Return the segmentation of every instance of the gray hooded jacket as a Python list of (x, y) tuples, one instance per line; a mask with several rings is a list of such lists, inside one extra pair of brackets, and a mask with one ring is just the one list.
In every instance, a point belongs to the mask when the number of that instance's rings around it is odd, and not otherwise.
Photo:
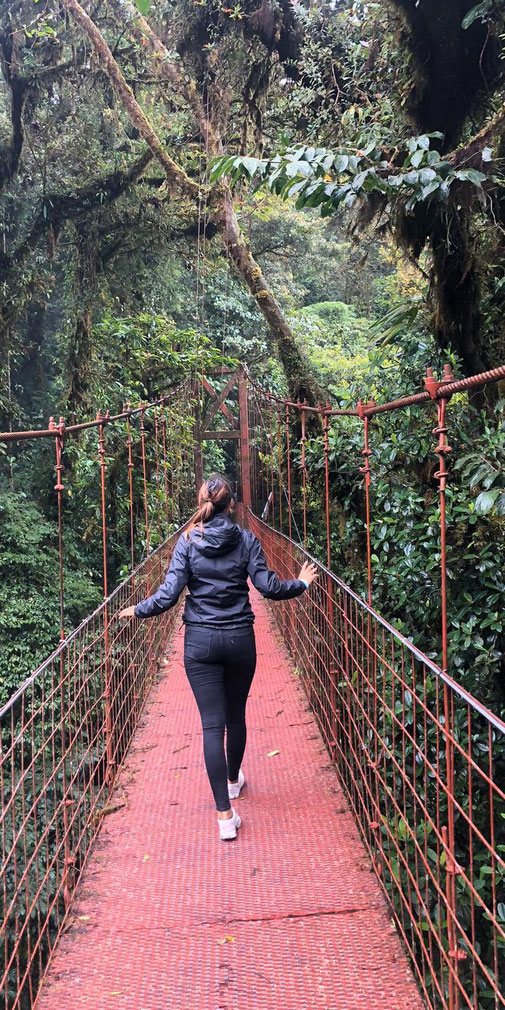
[(204, 524), (203, 533), (196, 527), (187, 539), (184, 534), (179, 538), (164, 582), (153, 595), (135, 606), (135, 616), (142, 618), (153, 617), (173, 607), (186, 586), (188, 590), (183, 617), (185, 624), (202, 624), (217, 628), (231, 628), (252, 623), (255, 618), (249, 601), (248, 576), (259, 593), (268, 599), (281, 600), (302, 595), (307, 585), (299, 579), (284, 581), (268, 568), (258, 539), (250, 532), (240, 527), (226, 514), (218, 514)]

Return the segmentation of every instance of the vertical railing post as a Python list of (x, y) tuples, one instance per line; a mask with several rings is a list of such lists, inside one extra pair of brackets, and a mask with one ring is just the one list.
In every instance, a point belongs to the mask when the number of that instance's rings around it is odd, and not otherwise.
[(100, 422), (98, 426), (98, 449), (100, 473), (102, 540), (103, 569), (104, 623), (104, 693), (105, 717), (106, 769), (106, 778), (109, 786), (113, 779), (115, 763), (114, 758), (113, 735), (112, 700), (111, 669), (110, 658), (109, 625), (108, 582), (106, 506), (106, 453), (104, 431), (104, 426), (107, 421), (107, 414), (103, 417), (99, 410), (96, 420)]
[[(447, 937), (449, 961), (448, 993), (449, 999), (449, 1010), (459, 1010), (459, 994), (458, 973), (459, 961), (465, 957), (465, 952), (457, 949), (456, 913), (456, 876), (460, 871), (455, 856), (455, 811), (454, 784), (455, 778), (454, 755), (454, 714), (451, 694), (448, 684), (444, 681), (443, 695), (444, 729), (446, 753), (447, 825), (441, 827), (445, 858), (447, 917)], [(446, 466), (446, 455), (452, 451), (447, 439), (446, 410), (448, 399), (443, 392), (443, 385), (453, 381), (450, 366), (445, 364), (443, 382), (437, 382), (431, 369), (427, 369), (425, 387), (436, 402), (437, 414), (437, 425), (432, 431), (438, 438), (435, 452), (440, 462), (435, 476), (439, 482), (441, 604), (441, 636), (442, 670), (448, 672), (447, 589), (447, 547), (446, 486), (448, 474)]]
[[(133, 455), (133, 444), (131, 424), (130, 402), (124, 405), (123, 411), (127, 412), (126, 420), (127, 432), (126, 444), (128, 452), (128, 462), (127, 466), (128, 472), (129, 524), (130, 550), (131, 580), (131, 586), (129, 602), (130, 604), (134, 601), (135, 593), (135, 529), (134, 506), (134, 485), (133, 474), (134, 470)], [(126, 635), (126, 644), (122, 662), (128, 669), (131, 683), (133, 687), (134, 706), (138, 704), (140, 696), (137, 680), (137, 662), (136, 651), (134, 647), (134, 635), (130, 641)]]
[[(146, 555), (146, 576), (145, 595), (149, 596), (151, 589), (151, 568), (149, 560), (150, 554), (150, 528), (148, 498), (147, 464), (145, 438), (144, 409), (140, 409), (140, 431), (142, 466), (144, 512)], [(152, 667), (155, 632), (154, 622), (149, 621), (146, 634), (147, 642), (147, 670), (149, 675)]]
[(274, 446), (273, 423), (273, 405), (271, 396), (269, 393), (269, 429), (270, 451), (270, 473), (271, 485), (272, 507), (272, 512), (271, 525), (275, 527), (275, 495), (274, 458)]
[(162, 439), (163, 458), (165, 503), (165, 514), (166, 522), (165, 537), (169, 538), (170, 520), (169, 498), (168, 489), (168, 476), (167, 465), (168, 467), (167, 452), (166, 423), (165, 400), (163, 400), (161, 407), (161, 417)]
[[(370, 457), (372, 453), (369, 446), (369, 424), (370, 418), (365, 412), (365, 405), (359, 400), (356, 407), (358, 415), (362, 419), (364, 427), (364, 447), (361, 454), (364, 458), (364, 463), (359, 472), (363, 474), (365, 479), (365, 496), (366, 530), (367, 570), (367, 581), (368, 605), (372, 606), (372, 580), (371, 557), (371, 533), (370, 510), (370, 486), (371, 478)], [(370, 407), (374, 406), (374, 402), (372, 399), (366, 406)]]
[(160, 512), (161, 506), (160, 481), (159, 462), (159, 426), (157, 405), (153, 407), (154, 426), (154, 436), (155, 458), (156, 492), (156, 516), (158, 536), (158, 546), (163, 541), (162, 532), (162, 528)]
[[(330, 705), (331, 709), (329, 723), (333, 738), (331, 742), (333, 756), (335, 752), (337, 734), (337, 719), (336, 706), (337, 692), (335, 680), (338, 674), (332, 659), (334, 650), (335, 630), (335, 622), (333, 598), (333, 584), (329, 574), (326, 579), (327, 623), (327, 667), (330, 689)], [(329, 442), (329, 418), (331, 410), (331, 405), (327, 403), (321, 410), (323, 433), (325, 496), (326, 547), (327, 561), (327, 568), (331, 571), (331, 540), (330, 507), (329, 460), (330, 447)]]
[(288, 534), (290, 539), (292, 539), (292, 500), (291, 477), (291, 463), (290, 454), (289, 407), (286, 403), (285, 412), (286, 453), (287, 475), (288, 518)]
[[(145, 436), (144, 413), (143, 407), (140, 411), (140, 426), (141, 448), (142, 462), (143, 484), (144, 517), (145, 529), (146, 557), (148, 559), (150, 552), (150, 530), (148, 504), (147, 487), (147, 466), (145, 446)], [(146, 566), (147, 574), (147, 588), (149, 592), (149, 565)]]
[[(60, 674), (60, 730), (62, 754), (62, 803), (64, 854), (64, 868), (62, 884), (65, 907), (69, 907), (74, 880), (73, 870), (75, 859), (72, 855), (71, 851), (69, 827), (69, 809), (73, 804), (73, 800), (68, 794), (67, 771), (67, 761), (66, 757), (67, 745), (65, 678), (65, 668), (64, 649), (60, 648), (60, 660), (59, 664)], [(55, 428), (55, 464), (56, 482), (54, 486), (57, 496), (58, 545), (59, 567), (59, 603), (60, 625), (60, 644), (65, 640), (64, 594), (64, 556), (63, 533), (63, 504), (62, 497), (64, 489), (62, 474), (64, 469), (62, 459), (64, 439), (65, 423), (64, 418), (60, 416), (58, 427), (55, 424), (52, 416), (49, 421), (49, 428)]]
[(306, 457), (306, 443), (307, 439), (306, 432), (306, 412), (304, 408), (308, 401), (304, 400), (303, 404), (299, 405), (301, 409), (301, 459), (302, 481), (302, 499), (303, 521), (303, 543), (305, 550), (307, 547), (307, 480)]
[[(372, 454), (369, 444), (369, 428), (370, 418), (365, 412), (366, 408), (374, 407), (374, 400), (370, 401), (366, 406), (359, 399), (356, 410), (363, 423), (363, 448), (361, 452), (364, 462), (359, 472), (364, 474), (367, 571), (367, 601), (371, 608), (372, 602), (371, 523), (370, 491), (371, 475), (370, 458)], [(366, 621), (366, 652), (367, 706), (369, 706), (371, 697), (376, 698), (377, 672), (377, 653), (373, 640), (373, 627), (371, 614), (368, 610)], [(376, 741), (374, 741), (374, 760), (369, 759), (369, 767), (372, 780), (370, 784), (370, 795), (373, 795), (374, 781), (377, 789), (376, 769), (377, 753)], [(374, 844), (378, 844), (378, 837), (377, 833), (379, 825), (377, 815), (378, 805), (375, 801), (373, 815), (369, 825)], [(371, 714), (367, 711), (368, 719)]]
[(324, 469), (325, 479), (325, 510), (327, 567), (331, 570), (331, 548), (330, 525), (330, 502), (329, 479), (329, 416), (328, 411), (331, 405), (327, 405), (326, 409), (322, 406), (321, 413), (323, 428)]
[[(133, 574), (135, 567), (135, 555), (134, 538), (135, 534), (134, 513), (133, 476), (133, 471), (134, 467), (132, 450), (133, 444), (131, 426), (131, 416), (129, 413), (126, 418), (127, 428), (127, 439), (126, 443), (128, 451), (128, 476), (129, 498), (129, 514), (131, 570)], [(132, 573), (132, 592), (135, 587), (134, 579), (136, 579)], [(130, 405), (126, 404), (124, 410), (128, 409)]]
[(283, 502), (282, 498), (283, 488), (282, 459), (281, 419), (280, 407), (276, 407), (277, 422), (276, 426), (277, 432), (277, 472), (278, 494), (278, 509), (279, 523), (278, 527), (279, 531), (283, 532)]
[(170, 403), (169, 408), (169, 451), (171, 455), (170, 476), (170, 496), (172, 508), (172, 516), (176, 519), (178, 516), (178, 510), (175, 504), (175, 494), (177, 466), (177, 457), (175, 448), (175, 423), (173, 418), (172, 407)]
[(243, 368), (240, 368), (238, 376), (239, 424), (240, 440), (240, 467), (242, 498), (242, 503), (246, 509), (250, 508), (252, 503), (251, 491), (250, 464), (249, 430), (248, 425), (248, 390), (247, 377)]

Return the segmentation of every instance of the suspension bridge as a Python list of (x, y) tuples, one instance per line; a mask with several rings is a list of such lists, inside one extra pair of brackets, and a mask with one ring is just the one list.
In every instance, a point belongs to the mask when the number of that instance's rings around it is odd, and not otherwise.
[[(287, 401), (261, 389), (242, 368), (192, 376), (154, 402), (68, 426), (62, 418), (42, 430), (6, 433), (0, 439), (53, 444), (59, 559), (60, 645), (0, 709), (3, 893), (1, 991), (4, 1010), (85, 1010), (284, 1008), (483, 1009), (505, 1007), (505, 800), (503, 763), (505, 724), (459, 684), (448, 671), (445, 500), (449, 446), (447, 406), (453, 394), (505, 377), (505, 367), (462, 381), (426, 375), (425, 390), (389, 404), (360, 403), (348, 411)], [(235, 844), (223, 847), (215, 837), (210, 793), (203, 771), (197, 713), (183, 674), (179, 607), (154, 621), (121, 623), (118, 612), (148, 595), (163, 580), (174, 544), (190, 515), (197, 487), (209, 456), (237, 474), (240, 521), (259, 537), (269, 564), (284, 578), (294, 577), (307, 554), (308, 526), (317, 493), (325, 524), (326, 556), (317, 584), (302, 598), (270, 606), (256, 596), (259, 664), (250, 699), (246, 790), (238, 802), (244, 825)], [(371, 423), (376, 414), (416, 406), (426, 409), (425, 423), (435, 427), (440, 505), (441, 662), (433, 661), (373, 609)], [(65, 522), (71, 467), (65, 468), (67, 446), (73, 439), (96, 452), (96, 491), (103, 552), (103, 603), (71, 633), (65, 630)], [(330, 427), (340, 415), (354, 416), (363, 427), (362, 480), (367, 563), (363, 596), (353, 591), (331, 570)], [(321, 440), (323, 467), (319, 484), (311, 486), (305, 461), (308, 438)], [(123, 537), (130, 573), (121, 582), (111, 559)], [(113, 462), (124, 515), (111, 508), (109, 472)]]

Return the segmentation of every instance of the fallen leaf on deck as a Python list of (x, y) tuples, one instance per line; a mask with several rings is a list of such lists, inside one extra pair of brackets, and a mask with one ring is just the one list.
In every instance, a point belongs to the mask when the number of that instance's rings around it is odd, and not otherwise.
[(274, 756), (280, 753), (281, 752), (277, 749), (269, 752), (268, 752), (267, 756), (269, 757)]
[(235, 938), (230, 935), (228, 935), (223, 938), (218, 940), (216, 944), (221, 945), (227, 943), (234, 942)]
[(80, 915), (76, 917), (81, 921), (86, 921), (90, 920), (91, 916), (89, 915)]
[(149, 854), (145, 854), (143, 857), (143, 861), (146, 861), (150, 859), (150, 855)]

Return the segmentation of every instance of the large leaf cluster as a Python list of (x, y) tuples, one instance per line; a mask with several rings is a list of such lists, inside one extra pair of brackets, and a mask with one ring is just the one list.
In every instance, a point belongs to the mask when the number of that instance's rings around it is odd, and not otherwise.
[[(392, 158), (376, 140), (369, 140), (363, 147), (351, 148), (342, 147), (336, 150), (296, 145), (265, 159), (237, 156), (225, 156), (214, 160), (211, 172), (212, 182), (228, 175), (232, 185), (244, 179), (257, 188), (266, 185), (283, 199), (296, 199), (297, 208), (319, 208), (322, 216), (329, 216), (339, 209), (351, 208), (360, 197), (377, 194), (391, 201), (402, 201), (407, 211), (413, 210), (416, 205), (428, 201), (447, 202), (452, 188), (455, 184), (467, 184), (475, 192), (481, 193), (486, 174), (473, 168), (458, 168), (431, 146), (431, 139), (441, 137), (437, 132), (410, 138), (402, 155)], [(491, 149), (485, 149), (481, 157), (484, 162), (491, 161)]]

